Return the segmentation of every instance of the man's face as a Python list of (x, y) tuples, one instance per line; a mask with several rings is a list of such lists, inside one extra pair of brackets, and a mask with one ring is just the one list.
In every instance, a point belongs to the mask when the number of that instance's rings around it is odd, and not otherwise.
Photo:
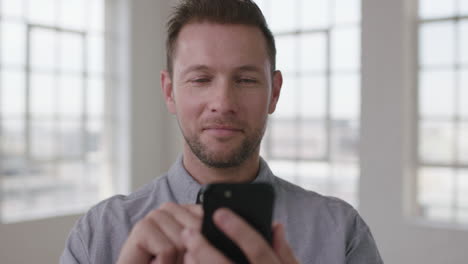
[(274, 113), (281, 86), (281, 74), (277, 71), (272, 77), (269, 58), (266, 49), (266, 42), (260, 30), (252, 26), (206, 23), (192, 23), (183, 27), (178, 37), (174, 54), (172, 79), (167, 72), (163, 72), (162, 77), (163, 89), (169, 111), (177, 115), (179, 124), (186, 143), (185, 147), (207, 166), (217, 168), (224, 168), (237, 166), (253, 155), (258, 155), (259, 146), (266, 126), (268, 113)]

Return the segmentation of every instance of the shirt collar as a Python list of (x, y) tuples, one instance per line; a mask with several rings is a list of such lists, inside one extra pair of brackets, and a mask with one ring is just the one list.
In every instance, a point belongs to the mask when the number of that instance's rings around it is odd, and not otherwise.
[[(201, 189), (202, 185), (195, 181), (185, 168), (183, 164), (183, 157), (184, 156), (180, 155), (172, 166), (168, 172), (168, 179), (170, 188), (172, 191), (176, 200), (180, 204), (191, 204), (195, 203), (198, 193)], [(269, 183), (273, 185), (274, 177), (269, 167), (264, 159), (260, 157), (260, 164), (259, 171), (256, 178), (255, 177), (254, 183), (261, 182), (265, 182)]]

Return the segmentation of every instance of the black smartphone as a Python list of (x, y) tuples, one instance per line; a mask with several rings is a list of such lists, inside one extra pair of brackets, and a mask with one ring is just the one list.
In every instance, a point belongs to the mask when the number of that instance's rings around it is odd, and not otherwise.
[(202, 228), (202, 233), (212, 245), (217, 248), (233, 261), (240, 264), (249, 263), (246, 257), (240, 248), (223, 233), (216, 226), (213, 221), (213, 213), (218, 209), (222, 207), (229, 208), (245, 220), (264, 237), (264, 238), (271, 246), (272, 236), (272, 229), (271, 231), (273, 208), (275, 195), (273, 187), (269, 184), (265, 183), (251, 183), (249, 184), (211, 184), (204, 187), (200, 192), (197, 201), (203, 205), (204, 213)]

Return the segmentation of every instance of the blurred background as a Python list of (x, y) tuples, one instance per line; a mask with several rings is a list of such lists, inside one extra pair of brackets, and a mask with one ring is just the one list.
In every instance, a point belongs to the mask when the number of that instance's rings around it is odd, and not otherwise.
[[(438, 264), (443, 263), (466, 263), (468, 239), (468, 0), (256, 0), (276, 37), (278, 53), (277, 66), (283, 73), (285, 81), (277, 111), (271, 117), (261, 152), (277, 175), (319, 193), (342, 198), (358, 209), (370, 226), (386, 263)], [(175, 0), (0, 0), (0, 263), (57, 263), (69, 231), (78, 217), (99, 201), (119, 193), (129, 193), (166, 171), (180, 152), (182, 146), (175, 118), (167, 113), (160, 91), (159, 73), (165, 66), (165, 24)]]

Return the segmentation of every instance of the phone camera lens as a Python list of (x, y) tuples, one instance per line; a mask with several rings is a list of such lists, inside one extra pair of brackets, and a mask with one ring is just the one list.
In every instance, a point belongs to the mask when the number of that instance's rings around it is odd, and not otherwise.
[(224, 194), (226, 198), (231, 198), (232, 196), (232, 192), (230, 190), (226, 190)]

